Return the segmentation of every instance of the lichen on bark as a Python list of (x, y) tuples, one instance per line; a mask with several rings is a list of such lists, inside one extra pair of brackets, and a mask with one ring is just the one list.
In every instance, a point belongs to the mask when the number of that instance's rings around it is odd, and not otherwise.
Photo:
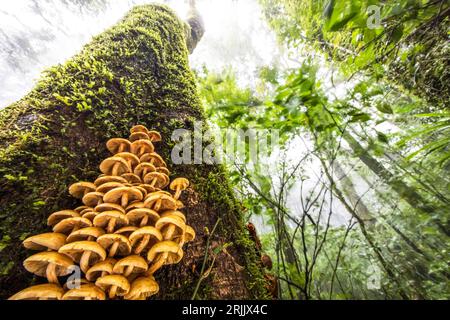
[[(31, 254), (21, 247), (21, 242), (26, 236), (47, 230), (46, 217), (54, 211), (74, 207), (79, 203), (68, 195), (67, 187), (77, 180), (91, 180), (97, 175), (99, 162), (108, 155), (104, 143), (111, 137), (126, 137), (131, 126), (139, 123), (160, 131), (164, 139), (157, 149), (164, 158), (169, 158), (171, 146), (170, 137), (172, 131), (179, 128), (193, 129), (193, 120), (204, 120), (192, 73), (188, 65), (186, 26), (168, 7), (161, 5), (136, 6), (118, 24), (96, 37), (76, 55), (65, 63), (48, 69), (34, 89), (21, 100), (0, 111), (0, 297), (5, 298), (33, 283), (44, 281), (28, 274), (22, 266), (22, 261)], [(239, 204), (234, 197), (222, 166), (201, 164), (170, 166), (174, 175), (187, 177), (193, 185), (181, 199), (187, 204), (184, 211), (197, 233), (196, 241), (186, 247), (185, 257), (179, 265), (167, 267), (156, 275), (162, 289), (156, 299), (190, 298), (199, 276), (198, 271), (203, 259), (207, 236), (204, 227), (211, 229), (219, 217), (224, 221), (212, 239), (219, 244), (231, 243), (227, 254), (221, 254), (208, 278), (204, 281), (199, 294), (199, 298), (267, 298), (263, 277), (254, 248), (244, 229)]]

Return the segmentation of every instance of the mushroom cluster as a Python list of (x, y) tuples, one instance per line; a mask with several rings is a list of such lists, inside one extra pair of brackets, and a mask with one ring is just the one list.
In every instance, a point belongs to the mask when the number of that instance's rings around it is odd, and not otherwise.
[[(11, 300), (32, 299), (63, 299), (92, 300), (119, 299), (142, 300), (157, 293), (160, 288), (152, 275), (164, 265), (178, 263), (183, 257), (183, 244), (195, 238), (195, 231), (186, 222), (186, 217), (180, 210), (184, 205), (179, 199), (181, 192), (189, 186), (189, 181), (184, 178), (177, 178), (170, 182), (169, 171), (165, 162), (155, 151), (153, 143), (161, 140), (160, 134), (141, 125), (132, 126), (130, 139), (114, 138), (109, 140), (106, 145), (112, 155), (101, 162), (100, 171), (102, 172), (94, 182), (83, 181), (72, 184), (68, 192), (84, 204), (72, 210), (63, 210), (52, 213), (47, 221), (53, 231), (28, 237), (23, 243), (26, 249), (41, 251), (24, 260), (24, 266), (26, 270), (40, 277), (46, 277), (49, 283), (37, 285), (27, 288), (12, 296)], [(73, 273), (75, 265), (81, 270), (81, 279), (70, 280), (71, 276), (66, 278), (66, 282), (62, 287), (59, 279)], [(167, 187), (173, 192), (165, 191)]]

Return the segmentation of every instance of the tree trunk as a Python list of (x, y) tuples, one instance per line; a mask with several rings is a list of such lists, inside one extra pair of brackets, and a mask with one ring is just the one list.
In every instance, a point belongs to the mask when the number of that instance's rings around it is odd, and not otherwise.
[[(49, 231), (45, 220), (54, 211), (77, 207), (81, 203), (70, 197), (67, 190), (70, 184), (79, 180), (92, 181), (99, 173), (98, 164), (109, 155), (104, 144), (110, 137), (128, 137), (131, 126), (141, 124), (161, 132), (164, 140), (155, 148), (167, 161), (173, 175), (188, 178), (192, 185), (181, 198), (186, 206), (183, 210), (197, 234), (195, 241), (186, 245), (184, 259), (178, 264), (165, 267), (156, 274), (161, 289), (156, 299), (190, 299), (197, 283), (205, 251), (207, 237), (205, 227), (211, 230), (220, 216), (221, 221), (211, 240), (215, 247), (232, 242), (225, 252), (219, 253), (211, 273), (202, 283), (197, 298), (267, 298), (263, 276), (254, 247), (244, 228), (240, 208), (234, 197), (222, 167), (215, 165), (170, 165), (170, 155), (173, 144), (170, 140), (172, 131), (179, 128), (193, 130), (193, 121), (204, 119), (193, 76), (189, 68), (187, 43), (195, 47), (189, 27), (178, 19), (168, 7), (161, 5), (146, 5), (135, 8), (114, 27), (98, 36), (79, 53), (64, 64), (51, 68), (28, 95), (0, 112), (0, 228), (2, 236), (0, 248), (0, 297), (5, 298), (29, 285), (34, 278), (22, 268), (22, 261), (31, 254), (20, 245), (26, 235)], [(36, 278), (36, 282), (44, 282), (43, 278)], [(209, 258), (214, 255), (211, 248)]]

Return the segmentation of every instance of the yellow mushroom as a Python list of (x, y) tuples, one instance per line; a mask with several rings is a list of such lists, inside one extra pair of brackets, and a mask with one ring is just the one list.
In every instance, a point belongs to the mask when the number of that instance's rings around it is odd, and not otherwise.
[(8, 300), (60, 300), (64, 294), (64, 290), (59, 285), (51, 283), (46, 284), (42, 284), (29, 287), (11, 296)]
[(129, 240), (124, 236), (120, 234), (104, 234), (97, 239), (97, 243), (101, 245), (108, 253), (108, 257), (114, 257), (117, 255), (122, 256), (130, 254), (131, 250), (131, 246)]
[(146, 226), (138, 229), (131, 234), (130, 233), (129, 239), (132, 249), (134, 253), (139, 254), (145, 250), (145, 249), (150, 248), (155, 244), (163, 239), (162, 235), (159, 230), (154, 227), (150, 226)]
[(189, 185), (189, 181), (185, 178), (176, 178), (171, 182), (170, 187), (171, 190), (175, 191), (174, 199), (178, 200), (182, 190), (186, 190)]
[(83, 196), (82, 201), (85, 205), (91, 207), (95, 207), (99, 204), (103, 203), (103, 198), (104, 194), (99, 192), (90, 192)]
[(160, 155), (154, 152), (152, 153), (147, 153), (143, 155), (139, 158), (140, 162), (142, 163), (146, 162), (151, 164), (155, 166), (156, 167), (166, 167), (166, 163), (165, 162)]
[(61, 221), (68, 218), (76, 217), (80, 217), (80, 215), (77, 211), (71, 210), (62, 210), (53, 213), (48, 217), (47, 221), (47, 225), (52, 227), (59, 223)]
[(101, 162), (100, 167), (100, 171), (105, 174), (108, 175), (115, 176), (119, 176), (125, 173), (131, 172), (131, 169), (126, 160), (120, 157), (114, 156), (113, 157), (107, 158)]
[(86, 273), (86, 279), (90, 281), (95, 281), (97, 278), (113, 274), (113, 268), (116, 262), (116, 260), (108, 257), (103, 261), (97, 262), (96, 264), (89, 268), (89, 269)]
[(68, 243), (60, 248), (58, 252), (68, 256), (72, 258), (75, 262), (79, 263), (81, 270), (86, 273), (89, 267), (93, 265), (99, 261), (103, 261), (106, 257), (106, 253), (104, 249), (97, 242), (91, 241), (78, 241), (76, 242)]
[(145, 259), (138, 255), (129, 255), (116, 262), (112, 271), (116, 274), (120, 274), (128, 278), (132, 273), (135, 274), (144, 273), (149, 268)]
[(149, 173), (144, 176), (144, 183), (156, 188), (161, 189), (165, 188), (168, 184), (169, 182), (169, 178), (166, 174), (154, 171)]
[(129, 221), (125, 214), (119, 211), (105, 211), (100, 213), (95, 217), (93, 222), (94, 226), (102, 228), (105, 228), (108, 233), (112, 233), (116, 230), (124, 226), (128, 225)]
[(71, 217), (73, 218), (68, 218), (61, 221), (55, 225), (53, 227), (53, 232), (58, 233), (69, 234), (79, 229), (88, 227), (92, 226), (92, 222), (88, 219), (83, 217)]
[(147, 140), (140, 139), (133, 142), (132, 142), (130, 150), (131, 150), (131, 152), (139, 157), (146, 153), (150, 153), (154, 152), (154, 147), (151, 141)]
[(173, 264), (177, 263), (182, 259), (183, 255), (183, 251), (181, 247), (175, 242), (166, 240), (157, 243), (151, 247), (147, 254), (147, 259), (150, 264), (146, 274), (150, 275), (166, 264)]
[(86, 284), (82, 285), (78, 288), (71, 289), (68, 291), (62, 296), (62, 300), (105, 300), (106, 296), (103, 290), (95, 285), (93, 284)]
[(119, 138), (113, 138), (109, 140), (108, 140), (106, 144), (107, 149), (113, 154), (118, 153), (124, 152), (128, 152), (130, 151), (131, 143), (127, 139)]
[(68, 275), (71, 271), (71, 266), (73, 265), (73, 261), (68, 257), (64, 255), (57, 252), (52, 252), (49, 251), (45, 252), (41, 252), (33, 255), (26, 259), (23, 264), (26, 270), (30, 272), (39, 276), (47, 278), (48, 282), (52, 283), (59, 284), (58, 277)]
[(128, 211), (126, 215), (128, 217), (129, 223), (141, 227), (143, 227), (147, 225), (154, 225), (156, 221), (160, 218), (159, 214), (155, 211), (147, 208), (135, 208), (135, 209)]
[(69, 188), (69, 194), (78, 199), (80, 199), (86, 194), (89, 192), (95, 191), (96, 187), (93, 183), (89, 182), (85, 182), (81, 181), (83, 182), (79, 182), (72, 184)]
[(23, 246), (28, 249), (33, 250), (37, 250), (41, 251), (46, 250), (51, 250), (58, 251), (59, 248), (65, 244), (66, 238), (65, 234), (57, 233), (44, 233), (29, 237), (23, 241)]
[(105, 175), (99, 177), (94, 181), (94, 185), (97, 187), (98, 187), (105, 183), (112, 182), (116, 182), (124, 184), (128, 182), (127, 181), (124, 177), (118, 176)]
[(132, 282), (130, 291), (124, 298), (127, 300), (144, 300), (153, 295), (157, 294), (159, 291), (159, 285), (155, 280), (153, 276), (148, 276), (144, 277), (140, 277), (136, 279)]
[(117, 296), (123, 296), (128, 293), (130, 289), (130, 285), (128, 281), (124, 276), (118, 275), (108, 275), (101, 277), (96, 280), (95, 285), (99, 287), (103, 290), (108, 293), (108, 298), (113, 299)]
[(132, 187), (120, 187), (109, 191), (105, 194), (103, 198), (104, 202), (111, 203), (119, 204), (123, 207), (125, 208), (130, 202), (135, 201), (139, 201), (143, 199), (143, 195), (142, 194), (139, 190)]
[(100, 236), (104, 234), (104, 230), (102, 228), (96, 227), (85, 227), (87, 228), (80, 229), (73, 232), (67, 237), (66, 242), (69, 243), (79, 241), (94, 241)]

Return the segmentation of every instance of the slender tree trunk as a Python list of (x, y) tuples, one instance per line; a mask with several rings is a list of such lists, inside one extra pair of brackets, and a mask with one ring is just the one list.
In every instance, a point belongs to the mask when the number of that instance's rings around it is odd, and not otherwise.
[(0, 297), (5, 298), (30, 284), (32, 277), (22, 268), (22, 262), (30, 253), (21, 247), (21, 242), (27, 235), (47, 231), (46, 218), (54, 211), (75, 207), (81, 204), (69, 196), (67, 189), (70, 184), (79, 180), (93, 180), (99, 173), (98, 165), (108, 154), (104, 144), (110, 137), (128, 137), (130, 127), (138, 123), (162, 132), (163, 142), (155, 147), (167, 161), (174, 176), (184, 176), (192, 182), (182, 199), (186, 206), (183, 210), (197, 234), (195, 242), (186, 245), (185, 256), (179, 264), (165, 267), (157, 275), (161, 290), (156, 299), (190, 298), (198, 280), (206, 246), (205, 226), (211, 230), (220, 216), (221, 221), (210, 242), (216, 247), (226, 243), (233, 243), (225, 252), (218, 254), (210, 276), (203, 281), (197, 294), (197, 298), (265, 298), (264, 280), (257, 256), (244, 228), (239, 205), (234, 198), (226, 176), (221, 166), (211, 165), (171, 165), (170, 156), (173, 145), (170, 141), (171, 133), (178, 128), (192, 129), (194, 120), (204, 120), (192, 73), (189, 68), (187, 43), (193, 48), (199, 39), (191, 39), (191, 29), (176, 16), (168, 7), (160, 5), (146, 5), (135, 8), (114, 27), (98, 36), (79, 53), (64, 64), (51, 68), (33, 90), (21, 100), (0, 111), (0, 227), (4, 248), (0, 252)]
[[(404, 182), (401, 178), (397, 177), (388, 170), (379, 162), (368, 153), (352, 135), (347, 132), (342, 136), (349, 145), (353, 152), (371, 171), (382, 179), (386, 183), (403, 199), (412, 207), (426, 213), (430, 214), (434, 213), (438, 209), (413, 188)], [(443, 233), (449, 236), (450, 234), (446, 226), (441, 224), (440, 222), (436, 222), (436, 224)]]

